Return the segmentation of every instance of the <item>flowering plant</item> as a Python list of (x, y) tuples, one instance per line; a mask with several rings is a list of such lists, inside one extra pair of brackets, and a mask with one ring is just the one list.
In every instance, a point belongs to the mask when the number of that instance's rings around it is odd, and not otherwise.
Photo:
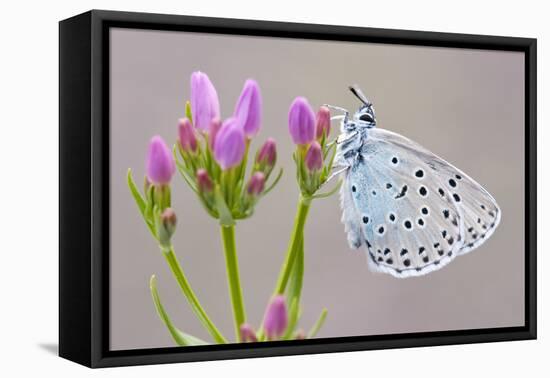
[[(297, 97), (290, 107), (288, 125), (291, 138), (297, 146), (293, 156), (296, 164), (296, 175), (301, 194), (293, 230), (274, 293), (268, 304), (263, 321), (257, 332), (247, 320), (240, 279), (235, 234), (236, 221), (251, 217), (258, 202), (274, 188), (283, 174), (282, 168), (273, 176), (277, 158), (276, 142), (270, 137), (257, 149), (250, 165), (249, 158), (252, 141), (261, 129), (262, 98), (259, 86), (254, 80), (246, 80), (232, 116), (222, 121), (217, 91), (207, 75), (201, 72), (191, 74), (191, 99), (186, 103), (185, 115), (178, 123), (178, 140), (170, 149), (160, 136), (153, 137), (150, 142), (146, 162), (144, 191), (140, 192), (129, 168), (127, 178), (128, 186), (146, 226), (159, 245), (161, 251), (190, 306), (215, 343), (227, 343), (228, 339), (219, 331), (197, 298), (176, 256), (171, 237), (176, 233), (176, 213), (171, 206), (171, 181), (177, 170), (210, 216), (219, 222), (233, 315), (236, 341), (253, 342), (314, 337), (323, 323), (327, 313), (325, 308), (309, 334), (298, 328), (300, 309), (300, 299), (304, 270), (304, 227), (312, 199), (327, 197), (337, 190), (340, 183), (331, 191), (320, 194), (319, 190), (329, 178), (334, 157), (333, 144), (327, 143), (330, 132), (330, 113), (326, 107), (321, 107), (316, 116), (305, 98)], [(159, 316), (178, 345), (199, 345), (207, 343), (176, 328), (162, 305), (153, 274), (150, 281), (151, 294)]]

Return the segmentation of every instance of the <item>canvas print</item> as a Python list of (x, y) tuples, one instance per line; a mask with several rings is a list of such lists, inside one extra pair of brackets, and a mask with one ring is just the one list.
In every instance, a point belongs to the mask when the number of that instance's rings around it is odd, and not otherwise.
[(254, 343), (439, 331), (524, 326), (524, 89), (524, 54), (514, 52), (226, 35), (112, 28), (110, 32), (110, 197), (110, 349), (115, 350), (236, 343)]

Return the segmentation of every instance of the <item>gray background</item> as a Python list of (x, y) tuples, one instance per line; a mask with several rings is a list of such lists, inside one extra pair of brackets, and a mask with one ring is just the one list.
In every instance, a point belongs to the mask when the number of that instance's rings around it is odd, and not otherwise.
[[(294, 96), (305, 95), (315, 107), (327, 102), (355, 110), (359, 105), (347, 90), (347, 84), (358, 83), (375, 104), (379, 126), (408, 136), (470, 174), (494, 195), (503, 211), (502, 223), (490, 240), (478, 250), (425, 277), (402, 280), (368, 271), (365, 255), (348, 250), (337, 197), (314, 202), (306, 230), (306, 265), (301, 326), (308, 330), (324, 306), (330, 311), (319, 337), (330, 337), (523, 325), (524, 280), (523, 147), (524, 108), (523, 81), (524, 62), (522, 53), (283, 39), (115, 29), (111, 33), (111, 350), (173, 346), (172, 340), (155, 313), (147, 284), (152, 273), (157, 275), (160, 294), (168, 312), (180, 328), (199, 337), (209, 339), (188, 306), (154, 242), (146, 230), (125, 184), (126, 169), (132, 167), (137, 181), (141, 183), (146, 149), (151, 136), (157, 133), (172, 143), (176, 139), (176, 120), (183, 116), (185, 100), (189, 99), (189, 75), (196, 70), (206, 71), (218, 90), (223, 116), (230, 116), (245, 79), (254, 77), (260, 84), (264, 101), (263, 128), (253, 147), (270, 135), (278, 141), (279, 163), (287, 170), (277, 188), (259, 204), (254, 218), (238, 223), (237, 236), (243, 288), (249, 321), (257, 326), (260, 322), (286, 250), (298, 195), (291, 156), (294, 147), (287, 133), (287, 110)], [(173, 205), (180, 219), (174, 242), (179, 259), (204, 307), (225, 335), (233, 337), (232, 317), (217, 223), (208, 217), (180, 177), (174, 177)]]

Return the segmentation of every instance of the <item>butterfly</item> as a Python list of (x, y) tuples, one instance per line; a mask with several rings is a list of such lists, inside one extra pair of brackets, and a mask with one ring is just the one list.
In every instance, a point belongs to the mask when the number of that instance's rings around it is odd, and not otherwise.
[(342, 218), (350, 247), (356, 249), (363, 247), (367, 250), (368, 265), (373, 271), (387, 273), (399, 278), (421, 276), (439, 269), (448, 264), (458, 256), (468, 253), (480, 246), (491, 236), (500, 222), (501, 211), (494, 198), (479, 184), (462, 171), (415, 142), (399, 134), (376, 127), (376, 119), (373, 105), (356, 85), (349, 88), (363, 104), (352, 117), (346, 109), (328, 105), (333, 108), (344, 113), (332, 119), (341, 119), (341, 135), (337, 138), (335, 165), (338, 174), (344, 172), (344, 181), (340, 191)]

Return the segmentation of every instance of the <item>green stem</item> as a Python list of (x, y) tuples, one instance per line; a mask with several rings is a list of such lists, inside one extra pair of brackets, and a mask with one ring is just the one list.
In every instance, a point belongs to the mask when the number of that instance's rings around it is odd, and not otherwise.
[(213, 323), (208, 316), (202, 307), (198, 299), (192, 289), (176, 257), (173, 247), (163, 250), (163, 254), (169, 266), (181, 289), (196, 315), (215, 341), (220, 344), (227, 343), (227, 341)]
[(303, 235), (305, 223), (311, 204), (311, 200), (300, 196), (299, 200), (292, 233), (285, 260), (282, 267), (278, 280), (275, 292), (275, 294), (283, 294), (285, 290), (296, 259), (296, 256), (299, 252)]
[(246, 314), (244, 306), (243, 296), (240, 281), (238, 264), (238, 260), (236, 252), (235, 235), (235, 230), (234, 226), (221, 226), (221, 234), (223, 242), (226, 264), (227, 276), (234, 317), (235, 332), (237, 341), (240, 341), (240, 326), (246, 322)]

